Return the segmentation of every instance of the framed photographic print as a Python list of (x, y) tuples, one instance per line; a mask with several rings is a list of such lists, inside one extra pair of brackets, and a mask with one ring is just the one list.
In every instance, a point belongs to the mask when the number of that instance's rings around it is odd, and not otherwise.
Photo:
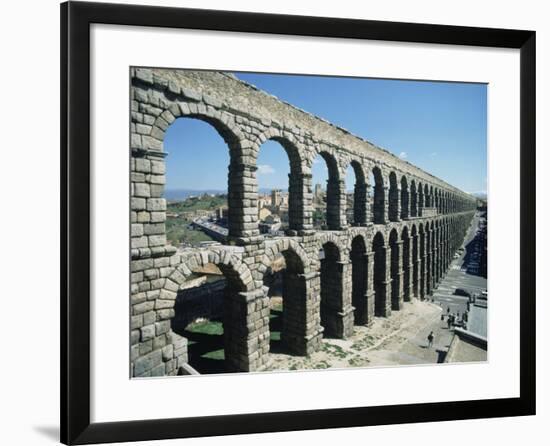
[(61, 411), (62, 441), (67, 444), (95, 443), (535, 414), (535, 32), (526, 31), (124, 5), (69, 2), (61, 5), (62, 141)]

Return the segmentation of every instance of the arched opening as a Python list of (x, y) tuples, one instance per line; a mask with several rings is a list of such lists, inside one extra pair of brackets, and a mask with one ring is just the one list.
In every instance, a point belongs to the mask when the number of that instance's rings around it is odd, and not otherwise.
[(384, 185), (384, 181), (381, 169), (378, 167), (374, 167), (369, 177), (369, 183), (372, 188), (371, 195), (371, 208), (372, 220), (374, 224), (384, 224), (386, 221), (386, 203)]
[(340, 256), (339, 248), (332, 242), (327, 242), (322, 247), (320, 254), (321, 272), (320, 276), (321, 288), (321, 298), (320, 307), (321, 325), (324, 329), (324, 337), (341, 337), (342, 329), (339, 325), (341, 318), (338, 317), (338, 312), (341, 311), (343, 290), (342, 287), (342, 270), (339, 268)]
[(384, 238), (381, 232), (377, 232), (372, 243), (372, 249), (374, 253), (374, 278), (373, 276), (375, 299), (375, 316), (388, 316), (387, 295), (387, 277), (386, 270), (387, 266), (386, 261), (386, 248)]
[(425, 206), (425, 202), (424, 189), (422, 183), (418, 183), (418, 211), (417, 216), (422, 217), (423, 215), (423, 210)]
[[(336, 159), (330, 154), (326, 152), (322, 152), (313, 159), (312, 178), (315, 185), (314, 216), (314, 227), (320, 229), (339, 230), (346, 222), (341, 220), (343, 216), (341, 212), (342, 208), (345, 204), (345, 190), (344, 182), (340, 180), (340, 176)], [(322, 186), (323, 182), (327, 185), (323, 194)], [(319, 190), (319, 196), (316, 194)]]
[(346, 175), (345, 179), (346, 185), (346, 216), (347, 222), (351, 223), (354, 226), (365, 226), (367, 222), (367, 186), (365, 176), (362, 168), (359, 162), (354, 160), (349, 165), (346, 171)]
[(190, 366), (202, 374), (207, 374), (229, 372), (238, 370), (238, 350), (233, 341), (233, 333), (246, 327), (246, 322), (234, 316), (240, 312), (235, 311), (236, 300), (235, 295), (246, 289), (239, 277), (238, 273), (228, 265), (208, 263), (198, 267), (193, 268), (193, 272), (181, 286), (177, 293), (174, 309), (174, 316), (171, 321), (172, 330), (187, 339), (188, 361)]
[(276, 255), (264, 276), (264, 286), (268, 286), (268, 294), (270, 301), (269, 329), (270, 333), (270, 353), (289, 353), (301, 355), (305, 354), (304, 338), (306, 333), (306, 310), (307, 306), (306, 299), (306, 287), (302, 260), (294, 251), (290, 249)]
[(402, 231), (401, 237), (402, 245), (402, 261), (403, 269), (402, 267), (403, 275), (403, 297), (404, 301), (411, 301), (411, 277), (410, 250), (410, 242), (409, 231), (407, 227), (404, 227)]
[(412, 241), (412, 293), (416, 298), (420, 297), (419, 288), (419, 240), (417, 228), (414, 224), (411, 231)]
[[(151, 197), (164, 196), (167, 200), (165, 225), (167, 242), (176, 247), (196, 247), (207, 244), (227, 243), (229, 232), (240, 233), (240, 226), (233, 224), (228, 205), (229, 189), (232, 181), (228, 181), (231, 147), (228, 151), (228, 143), (210, 123), (195, 118), (177, 118), (167, 129), (164, 136), (164, 148), (169, 154), (166, 160), (166, 183), (164, 192), (162, 184), (151, 186)], [(163, 161), (158, 161), (156, 166), (150, 166), (148, 172), (164, 173)], [(233, 205), (240, 206), (242, 202), (233, 200)], [(162, 225), (163, 221), (157, 220), (156, 225)]]
[(424, 207), (426, 208), (430, 208), (431, 206), (431, 199), (429, 191), (429, 187), (428, 184), (425, 184), (424, 187)]
[(390, 265), (391, 291), (391, 306), (392, 310), (401, 310), (401, 249), (398, 234), (394, 228), (390, 233), (389, 240), (390, 254), (391, 258)]
[(414, 180), (411, 181), (410, 196), (410, 216), (414, 218), (418, 216), (418, 198), (416, 184)]
[(426, 243), (426, 233), (423, 224), (419, 224), (420, 254), (420, 280), (419, 278), (420, 286), (420, 296), (423, 301), (426, 294), (426, 290), (427, 282), (426, 284), (427, 265), (426, 256), (427, 252)]
[(425, 227), (425, 237), (424, 235), (425, 243), (425, 268), (426, 274), (425, 291), (425, 295), (430, 295), (432, 290), (431, 283), (432, 283), (431, 278), (431, 274), (432, 270), (431, 263), (432, 256), (431, 249), (431, 236), (430, 225), (427, 223)]
[(410, 211), (409, 204), (410, 202), (409, 197), (409, 190), (407, 180), (405, 176), (402, 176), (401, 181), (401, 219), (406, 220), (409, 218), (409, 209)]
[[(257, 201), (258, 215), (258, 224), (260, 232), (267, 237), (281, 236), (289, 229), (301, 229), (301, 222), (300, 206), (296, 206), (301, 195), (301, 187), (296, 187), (295, 177), (301, 176), (301, 166), (298, 151), (293, 145), (284, 140), (274, 138), (263, 143), (260, 148), (256, 162), (257, 168), (258, 197)], [(291, 208), (293, 209), (299, 212), (291, 212)]]
[(388, 198), (389, 202), (388, 215), (390, 221), (399, 221), (400, 212), (399, 211), (399, 193), (398, 188), (397, 177), (395, 173), (391, 172), (389, 176), (389, 191)]
[(442, 243), (441, 222), (437, 221), (436, 223), (434, 248), (435, 252), (434, 258), (435, 260), (434, 272), (435, 280), (435, 287), (439, 284), (441, 278), (442, 272), (442, 263), (441, 265), (442, 257)]
[(362, 236), (356, 236), (352, 241), (350, 257), (352, 264), (352, 306), (355, 308), (354, 313), (354, 323), (357, 325), (366, 325), (369, 321), (369, 309), (367, 292), (368, 286), (368, 267), (365, 242)]

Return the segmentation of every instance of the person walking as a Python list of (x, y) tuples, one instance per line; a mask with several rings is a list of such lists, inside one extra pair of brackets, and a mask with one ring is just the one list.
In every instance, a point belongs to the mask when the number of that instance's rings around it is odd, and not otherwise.
[(427, 338), (428, 342), (428, 348), (431, 348), (433, 344), (434, 339), (434, 335), (433, 331), (431, 331)]

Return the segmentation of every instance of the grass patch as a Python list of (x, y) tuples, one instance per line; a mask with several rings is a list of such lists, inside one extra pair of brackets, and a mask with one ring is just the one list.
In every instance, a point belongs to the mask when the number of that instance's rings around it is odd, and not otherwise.
[(282, 305), (275, 305), (271, 310), (269, 315), (270, 321), (269, 320), (270, 342), (270, 351), (273, 353), (283, 353), (285, 349), (281, 341), (282, 321)]
[(186, 330), (194, 333), (212, 335), (223, 335), (223, 325), (221, 321), (201, 321), (199, 322), (194, 322), (189, 325)]
[(189, 324), (186, 329), (181, 334), (188, 339), (189, 364), (202, 373), (218, 373), (225, 372), (224, 362), (225, 358), (224, 351), (223, 326), (222, 322), (218, 320), (202, 320)]
[(220, 207), (227, 206), (227, 195), (220, 194), (215, 196), (206, 195), (191, 197), (189, 197), (182, 201), (172, 202), (167, 204), (168, 211), (176, 213), (183, 212), (187, 212), (199, 210), (214, 210)]
[(220, 349), (214, 351), (208, 352), (201, 356), (204, 358), (216, 360), (225, 360), (224, 349)]
[(188, 243), (192, 245), (197, 245), (203, 241), (211, 241), (215, 240), (200, 230), (190, 228), (189, 226), (192, 222), (187, 219), (179, 217), (180, 218), (169, 217), (166, 221), (166, 231), (167, 239), (174, 245), (178, 245), (181, 243)]

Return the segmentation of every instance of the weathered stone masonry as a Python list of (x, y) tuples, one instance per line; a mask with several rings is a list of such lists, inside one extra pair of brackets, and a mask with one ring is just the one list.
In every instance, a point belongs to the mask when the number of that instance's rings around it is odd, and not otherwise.
[[(282, 339), (291, 352), (305, 356), (319, 348), (323, 336), (346, 337), (352, 333), (354, 324), (369, 325), (375, 316), (383, 317), (401, 309), (404, 301), (423, 299), (436, 287), (461, 243), (475, 207), (475, 199), (403, 160), (346, 131), (263, 92), (225, 73), (132, 68), (131, 77), (131, 377), (176, 375), (187, 362), (187, 340), (171, 330), (177, 292), (195, 270), (209, 263), (217, 264), (227, 279), (223, 317), (226, 366), (231, 371), (260, 371), (269, 363), (269, 301), (263, 279), (275, 256), (282, 253), (286, 261), (283, 290), (284, 308)], [(166, 203), (164, 198), (165, 170), (164, 134), (173, 121), (182, 118), (200, 119), (212, 125), (227, 143), (230, 159), (228, 173), (229, 245), (181, 252), (166, 244)], [(289, 229), (286, 237), (264, 240), (258, 229), (256, 163), (259, 148), (266, 140), (276, 140), (284, 147), (290, 162), (289, 189)], [(325, 159), (329, 172), (327, 191), (327, 231), (313, 231), (311, 163), (318, 153)], [(352, 164), (356, 178), (353, 222), (346, 221), (345, 170)]]

